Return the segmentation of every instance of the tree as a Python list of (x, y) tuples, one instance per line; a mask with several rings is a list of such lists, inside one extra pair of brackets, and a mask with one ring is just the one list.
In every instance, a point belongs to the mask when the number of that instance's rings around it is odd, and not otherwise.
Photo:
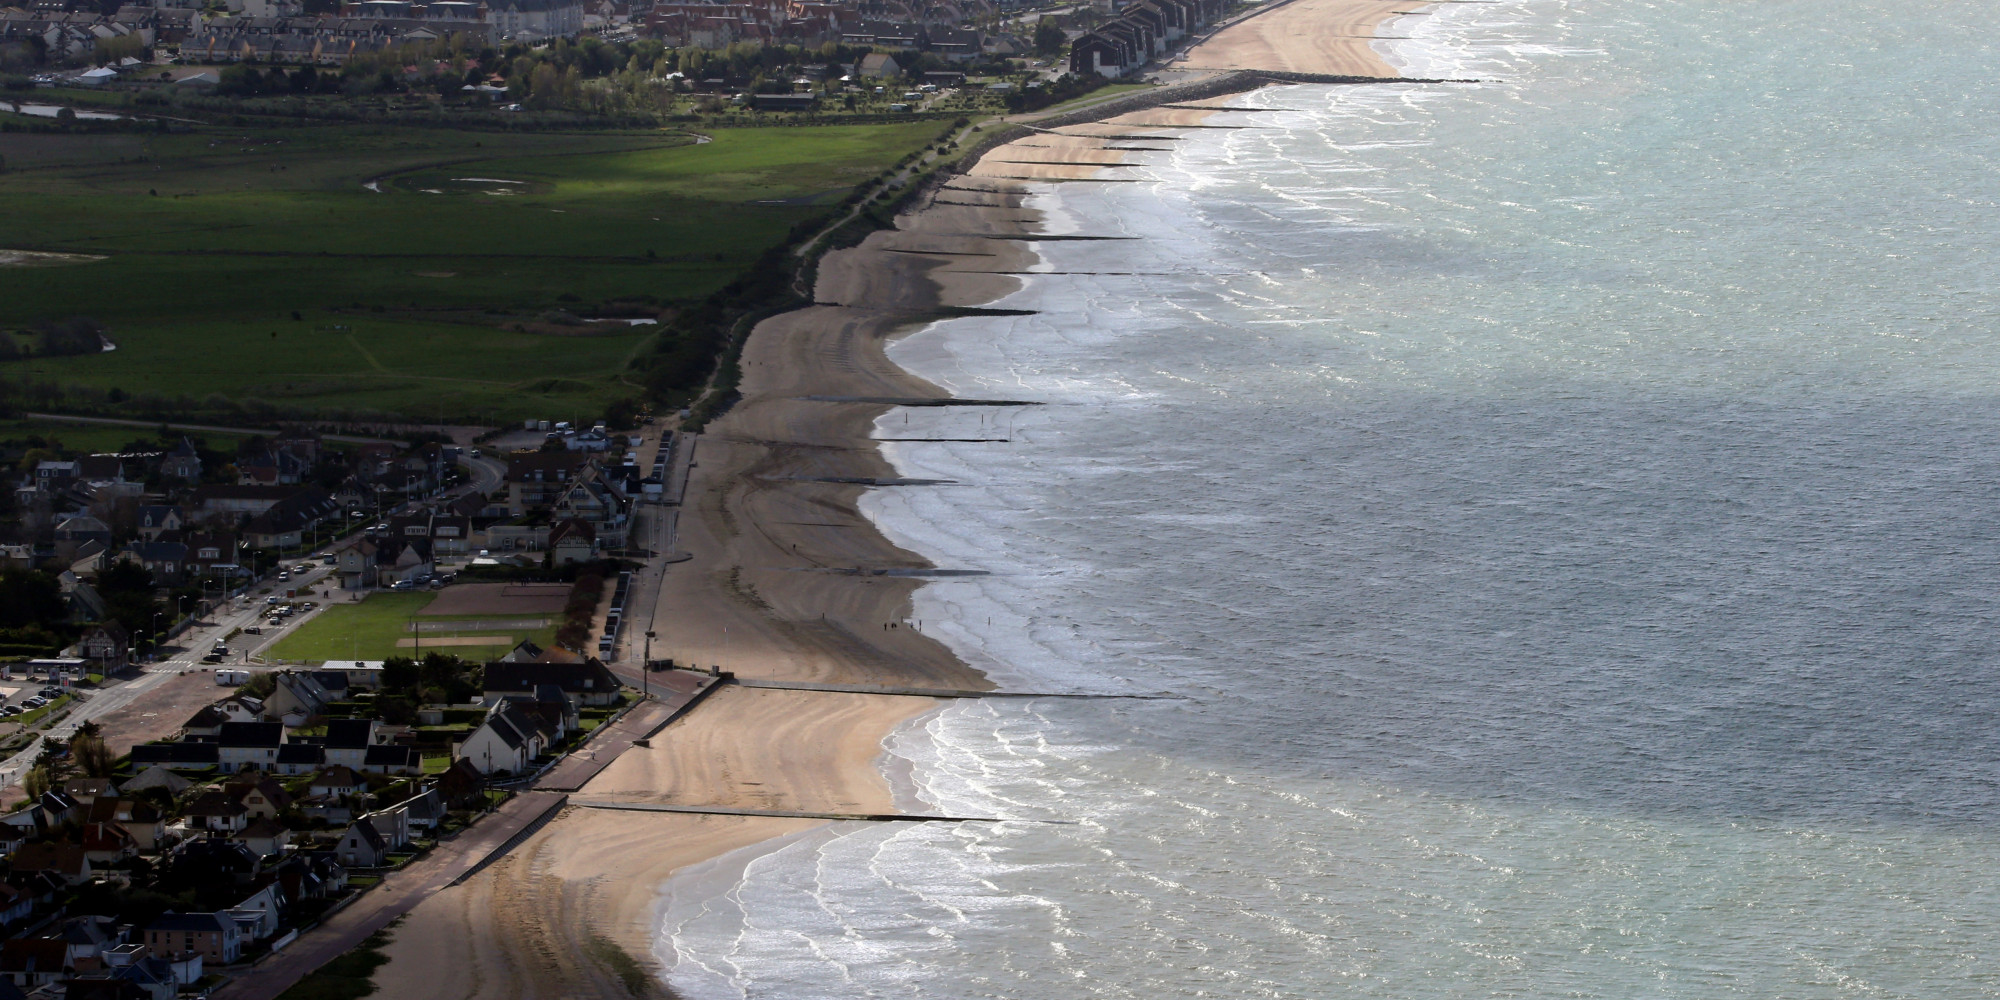
[(53, 787), (53, 775), (49, 768), (38, 765), (29, 770), (22, 779), (22, 789), (32, 801), (38, 799)]
[(66, 609), (57, 578), (45, 572), (22, 570), (0, 571), (0, 627), (16, 628), (34, 625), (51, 625), (61, 622), (66, 616)]
[(630, 430), (638, 426), (641, 419), (639, 405), (636, 399), (629, 397), (623, 397), (608, 404), (603, 416), (607, 429), (613, 431)]
[(150, 635), (156, 621), (166, 610), (156, 598), (152, 573), (136, 562), (121, 560), (98, 572), (95, 585), (107, 608), (107, 617), (119, 624), (132, 636)]
[[(77, 766), (85, 776), (94, 778), (109, 777), (113, 771), (115, 760), (106, 743), (96, 731), (86, 733), (81, 727), (72, 738), (69, 747)], [(84, 724), (94, 729), (94, 723)]]
[(1066, 40), (1066, 36), (1063, 30), (1048, 17), (1039, 18), (1033, 37), (1034, 48), (1038, 54), (1046, 56), (1059, 52)]
[(401, 692), (413, 690), (421, 680), (417, 664), (413, 659), (406, 657), (392, 657), (383, 662), (382, 686), (386, 692)]

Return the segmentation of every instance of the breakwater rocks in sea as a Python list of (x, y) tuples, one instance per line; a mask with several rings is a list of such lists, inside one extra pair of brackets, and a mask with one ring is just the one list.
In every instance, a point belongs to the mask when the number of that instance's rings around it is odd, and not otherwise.
[(1245, 92), (1264, 86), (1264, 82), (1248, 72), (1231, 71), (1207, 79), (1162, 87), (1152, 91), (1138, 92), (1090, 107), (1042, 119), (1034, 123), (1034, 128), (1047, 130), (1099, 121), (1105, 118), (1164, 105)]

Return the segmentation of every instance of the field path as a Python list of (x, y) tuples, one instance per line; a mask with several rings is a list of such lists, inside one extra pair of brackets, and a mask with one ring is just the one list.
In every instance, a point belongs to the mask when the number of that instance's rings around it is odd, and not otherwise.
[(345, 335), (352, 347), (378, 372), (386, 374), (392, 374), (374, 355), (361, 345), (351, 332)]

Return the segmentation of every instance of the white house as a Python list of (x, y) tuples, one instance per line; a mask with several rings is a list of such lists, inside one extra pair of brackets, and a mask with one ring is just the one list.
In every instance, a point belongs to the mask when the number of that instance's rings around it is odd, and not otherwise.
[(324, 762), (328, 766), (340, 766), (359, 770), (365, 763), (368, 749), (377, 743), (377, 724), (376, 720), (343, 719), (329, 721), (327, 727)]
[(490, 710), (479, 728), (473, 731), (455, 750), (455, 757), (466, 762), (481, 774), (522, 773), (547, 748), (548, 740), (544, 727), (510, 703), (503, 703)]
[(277, 933), (284, 902), (283, 893), (277, 883), (271, 883), (227, 911), (227, 915), (236, 923), (244, 940), (265, 940)]
[(379, 867), (384, 863), (387, 847), (383, 837), (368, 820), (362, 819), (354, 822), (343, 832), (335, 848), (336, 855), (345, 867)]
[(219, 768), (227, 774), (248, 767), (266, 771), (276, 764), (279, 749), (284, 743), (284, 727), (277, 723), (246, 723), (231, 722), (220, 725), (216, 738)]
[(499, 38), (568, 37), (576, 34), (584, 28), (584, 10), (581, 0), (497, 0), (488, 4), (486, 21)]

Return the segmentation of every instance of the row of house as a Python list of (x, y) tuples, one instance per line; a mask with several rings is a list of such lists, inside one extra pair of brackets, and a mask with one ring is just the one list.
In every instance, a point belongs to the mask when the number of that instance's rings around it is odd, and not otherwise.
[(1218, 20), (1226, 10), (1224, 0), (1138, 0), (1123, 7), (1118, 16), (1071, 41), (1070, 72), (1079, 75), (1094, 75), (1115, 78), (1131, 73), (1174, 48), (1191, 33)]
[(306, 16), (304, 0), (229, 0), (230, 14), (212, 13), (200, 4), (174, 1), (152, 6), (126, 5), (107, 15), (96, 10), (0, 8), (0, 42), (35, 39), (53, 62), (89, 60), (99, 41), (136, 34), (144, 46), (172, 50), (188, 61), (227, 62), (256, 58), (299, 64), (339, 65), (354, 55), (408, 42), (463, 36), (473, 44), (574, 36), (585, 29), (583, 0), (492, 0), (486, 3), (443, 0), (423, 5), (402, 0), (369, 0), (348, 4), (340, 15)]
[[(205, 475), (203, 455), (186, 438), (167, 451), (91, 455), (42, 460), (15, 486), (19, 522), (0, 528), (0, 559), (31, 565), (62, 564), (86, 576), (103, 567), (125, 541), (183, 543), (190, 551), (167, 548), (134, 550), (137, 562), (176, 567), (168, 575), (175, 583), (221, 571), (249, 569), (234, 565), (241, 549), (293, 548), (311, 541), (315, 531), (347, 514), (436, 492), (457, 460), (456, 449), (429, 444), (403, 450), (385, 443), (363, 444), (345, 452), (328, 451), (309, 433), (246, 440), (234, 456), (213, 457), (236, 481), (196, 485)], [(198, 529), (234, 535), (233, 544), (204, 545), (198, 540), (164, 536)]]
[[(70, 778), (29, 807), (0, 820), (0, 840), (10, 852), (0, 892), (0, 925), (26, 931), (0, 945), (0, 996), (56, 985), (55, 996), (173, 997), (218, 967), (244, 959), (253, 943), (274, 941), (294, 920), (298, 904), (330, 900), (348, 890), (349, 871), (377, 869), (445, 821), (450, 774), (417, 787), (405, 782), (389, 802), (377, 804), (370, 784), (342, 766), (314, 775), (303, 803), (269, 775), (240, 776), (197, 789), (165, 768), (152, 768), (123, 783), (99, 778)], [(195, 912), (168, 912), (140, 927), (89, 914), (64, 916), (62, 901), (77, 886), (95, 882), (200, 888), (199, 899), (229, 904)], [(333, 828), (294, 834), (280, 819), (323, 802), (343, 807)], [(165, 826), (144, 797), (159, 791), (192, 799), (181, 815)], [(478, 800), (478, 779), (457, 773), (460, 806)], [(152, 864), (136, 869), (124, 863), (143, 854)]]
[(486, 776), (526, 773), (533, 762), (578, 729), (581, 708), (612, 706), (621, 697), (622, 684), (597, 658), (581, 658), (560, 650), (542, 651), (525, 642), (502, 660), (486, 664), (482, 700), (488, 711), (479, 725), (453, 748), (454, 761)]
[(53, 62), (75, 62), (92, 58), (101, 42), (137, 35), (147, 47), (155, 43), (152, 30), (93, 12), (45, 12), (0, 7), (0, 44), (25, 43), (36, 45), (47, 59)]
[(1024, 53), (1027, 48), (1012, 35), (989, 34), (954, 24), (875, 20), (864, 17), (858, 4), (692, 3), (678, 2), (656, 4), (636, 21), (642, 33), (671, 46), (716, 49), (740, 43), (812, 45), (830, 41), (859, 46), (933, 53), (955, 61), (969, 61), (985, 56), (1009, 56)]
[(425, 581), (436, 575), (440, 564), (466, 560), (482, 553), (501, 559), (523, 554), (545, 555), (554, 566), (585, 562), (626, 543), (634, 507), (645, 494), (646, 482), (637, 464), (621, 459), (613, 463), (594, 451), (530, 451), (509, 456), (504, 495), (475, 495), (393, 516), (335, 554), (336, 573), (343, 589), (355, 590)]

